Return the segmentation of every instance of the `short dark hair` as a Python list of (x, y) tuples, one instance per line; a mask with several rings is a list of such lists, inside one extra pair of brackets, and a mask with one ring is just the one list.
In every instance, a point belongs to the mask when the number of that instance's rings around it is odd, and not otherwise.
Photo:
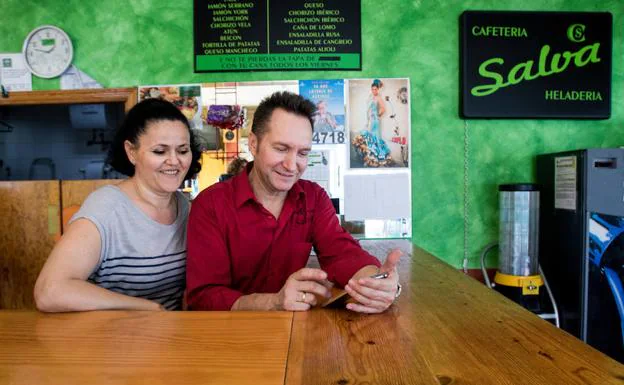
[(313, 116), (316, 111), (316, 106), (309, 100), (297, 94), (286, 91), (278, 91), (263, 99), (255, 111), (251, 131), (260, 139), (267, 131), (267, 125), (274, 110), (277, 109), (282, 109), (290, 113), (307, 118), (312, 128), (314, 124)]
[(182, 122), (188, 129), (190, 137), (190, 150), (192, 154), (192, 161), (188, 172), (184, 179), (192, 179), (201, 169), (201, 165), (199, 161), (201, 157), (201, 153), (198, 143), (187, 119), (173, 104), (167, 101), (153, 98), (141, 101), (130, 110), (117, 130), (108, 153), (107, 161), (116, 171), (128, 176), (133, 176), (135, 172), (135, 167), (129, 160), (125, 150), (124, 143), (128, 139), (134, 146), (138, 145), (138, 139), (146, 130), (148, 124), (154, 122), (166, 120)]

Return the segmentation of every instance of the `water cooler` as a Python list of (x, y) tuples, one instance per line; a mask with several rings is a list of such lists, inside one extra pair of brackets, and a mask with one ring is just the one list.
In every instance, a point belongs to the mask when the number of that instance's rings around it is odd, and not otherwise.
[(622, 286), (624, 275), (624, 173), (624, 149), (589, 149), (550, 154), (538, 155), (536, 161), (537, 181), (540, 186), (540, 237), (539, 260), (543, 270), (548, 277), (557, 304), (562, 328), (594, 347), (619, 361), (624, 363), (624, 308)]

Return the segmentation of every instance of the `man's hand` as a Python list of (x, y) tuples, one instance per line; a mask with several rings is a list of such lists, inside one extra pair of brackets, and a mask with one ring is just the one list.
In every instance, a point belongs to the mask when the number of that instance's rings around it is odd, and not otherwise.
[(313, 268), (303, 268), (290, 275), (283, 287), (277, 294), (277, 302), (276, 306), (277, 310), (298, 311), (306, 311), (317, 304), (316, 294), (317, 295), (328, 299), (331, 295), (330, 289), (331, 285), (327, 279), (327, 273), (319, 269)]
[(401, 250), (395, 249), (389, 253), (384, 264), (380, 267), (379, 272), (389, 274), (386, 279), (376, 279), (368, 277), (357, 277), (358, 274), (354, 275), (344, 288), (357, 303), (349, 303), (345, 306), (350, 310), (363, 313), (380, 313), (384, 311), (394, 302), (398, 287), (398, 273), (397, 266), (402, 254)]

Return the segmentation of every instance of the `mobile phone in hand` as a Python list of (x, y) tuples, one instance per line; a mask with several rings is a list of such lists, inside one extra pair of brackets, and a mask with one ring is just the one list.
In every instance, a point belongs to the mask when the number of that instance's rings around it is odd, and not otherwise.
[(370, 276), (370, 278), (377, 279), (384, 279), (388, 277), (389, 275), (389, 273), (387, 272), (384, 272), (376, 274)]
[[(337, 308), (341, 308), (345, 307), (346, 303), (352, 298), (345, 290), (341, 289), (335, 289), (337, 292), (320, 306), (324, 307)], [(375, 279), (384, 279), (389, 276), (389, 272), (384, 272), (375, 274), (368, 277)], [(334, 290), (331, 291), (334, 292)]]

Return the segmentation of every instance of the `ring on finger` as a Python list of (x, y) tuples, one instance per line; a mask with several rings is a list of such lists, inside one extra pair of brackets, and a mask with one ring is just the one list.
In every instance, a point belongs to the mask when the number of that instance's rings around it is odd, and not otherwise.
[(302, 296), (301, 297), (301, 301), (299, 302), (307, 302), (305, 301), (306, 299), (306, 292), (301, 292)]

